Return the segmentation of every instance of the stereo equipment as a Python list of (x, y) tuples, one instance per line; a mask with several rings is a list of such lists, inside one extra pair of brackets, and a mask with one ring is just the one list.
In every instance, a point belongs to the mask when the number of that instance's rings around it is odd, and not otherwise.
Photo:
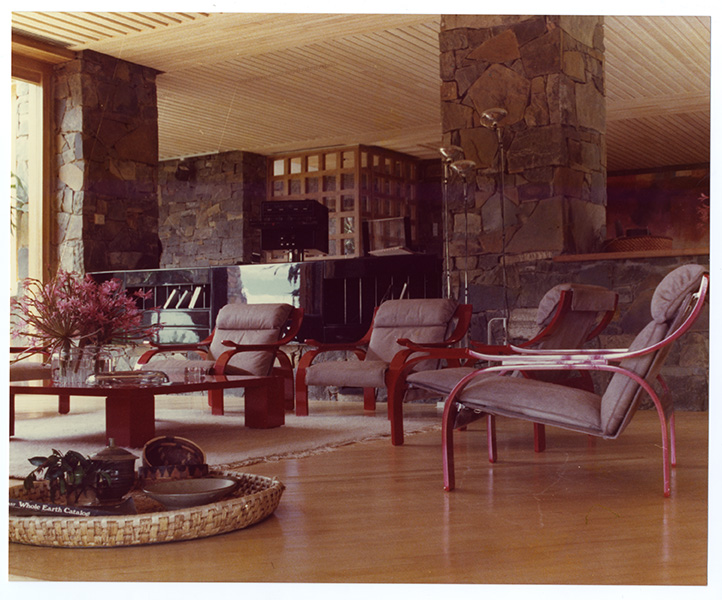
[(328, 208), (314, 200), (282, 200), (261, 202), (261, 216), (260, 221), (257, 225), (261, 230), (261, 250), (286, 250), (300, 252), (305, 250), (314, 249), (328, 254)]

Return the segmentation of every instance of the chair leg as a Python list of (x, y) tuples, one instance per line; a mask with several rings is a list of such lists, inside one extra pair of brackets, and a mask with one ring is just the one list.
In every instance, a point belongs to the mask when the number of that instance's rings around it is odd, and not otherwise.
[(675, 414), (673, 411), (669, 419), (670, 437), (670, 463), (672, 467), (676, 467), (677, 460), (676, 459), (676, 435), (675, 418)]
[(447, 403), (444, 410), (442, 425), (442, 452), (443, 468), (444, 490), (451, 491), (455, 488), (455, 473), (454, 456), (453, 439), (454, 423), (458, 410), (455, 402)]
[(299, 370), (296, 375), (295, 390), (295, 408), (297, 416), (308, 416), (309, 412), (308, 401), (308, 389), (305, 383), (305, 370)]
[(391, 425), (391, 437), (392, 445), (396, 446), (403, 445), (404, 441), (403, 420), (403, 393), (400, 397), (389, 390), (388, 395), (388, 405), (389, 417)]
[(293, 371), (284, 367), (279, 368), (274, 368), (272, 371), (272, 375), (279, 377), (283, 379), (283, 384), (282, 391), (284, 399), (284, 409), (287, 411), (293, 411), (295, 407), (294, 396), (294, 384)]
[(663, 476), (664, 488), (663, 486), (664, 497), (671, 497), (671, 463), (670, 456), (669, 431), (670, 427), (669, 422), (666, 417), (660, 411), (659, 414), (662, 438), (663, 470)]
[(489, 463), (495, 463), (497, 459), (497, 448), (496, 439), (495, 420), (495, 416), (491, 414), (487, 414), (487, 443), (489, 459)]
[(294, 374), (292, 362), (286, 353), (280, 352), (276, 357), (280, 366), (273, 369), (274, 374), (282, 376), (284, 379), (284, 402), (285, 410), (290, 411), (294, 411)]
[(364, 410), (372, 411), (376, 410), (376, 388), (363, 388), (363, 394)]
[(535, 452), (539, 453), (544, 452), (546, 448), (545, 427), (544, 425), (536, 423), (533, 424), (534, 434), (534, 448)]

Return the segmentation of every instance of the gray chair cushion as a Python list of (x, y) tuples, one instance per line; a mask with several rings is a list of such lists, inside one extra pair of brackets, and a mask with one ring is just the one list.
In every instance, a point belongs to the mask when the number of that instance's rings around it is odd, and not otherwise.
[[(685, 265), (674, 270), (664, 277), (655, 290), (650, 306), (653, 320), (642, 330), (629, 347), (632, 351), (653, 345), (661, 341), (669, 333), (671, 322), (677, 317), (677, 313), (687, 298), (698, 289), (706, 269), (698, 265)], [(603, 396), (601, 419), (606, 436), (618, 436), (621, 432), (620, 428), (628, 421), (627, 415), (637, 407), (635, 400), (638, 396), (640, 389), (637, 383), (625, 375), (614, 374)], [(621, 366), (643, 377), (650, 381), (650, 368), (655, 358), (656, 353), (650, 354), (634, 359), (628, 359), (622, 362)]]
[(671, 320), (674, 316), (687, 296), (699, 288), (702, 276), (708, 271), (700, 265), (684, 265), (669, 273), (660, 283), (655, 290), (651, 303), (651, 315), (653, 320), (660, 323)]
[(415, 372), (408, 375), (406, 379), (407, 383), (412, 386), (439, 393), (444, 396), (448, 395), (457, 383), (465, 376), (475, 371), (473, 367), (457, 367), (453, 368), (446, 368), (434, 370), (427, 370)]
[(598, 313), (615, 309), (616, 293), (601, 286), (568, 283), (564, 283), (551, 288), (543, 297), (538, 306), (536, 320), (537, 325), (542, 328), (549, 324), (555, 312), (564, 291), (573, 291), (571, 310)]
[(173, 358), (162, 358), (154, 357), (147, 363), (141, 366), (141, 370), (157, 370), (167, 374), (171, 379), (175, 380), (182, 379), (186, 367), (202, 367), (207, 374), (216, 362), (212, 360), (199, 360), (191, 358), (185, 358), (181, 357)]
[(9, 381), (39, 380), (51, 378), (51, 369), (50, 365), (31, 361), (20, 361), (10, 365), (9, 372)]
[(331, 361), (321, 362), (311, 365), (306, 372), (306, 383), (310, 385), (359, 387), (372, 387), (377, 388), (385, 386), (385, 377), (389, 364), (383, 361), (359, 360), (351, 359), (344, 361)]
[(382, 303), (375, 316), (366, 360), (376, 360), (390, 363), (396, 353), (404, 348), (395, 342), (401, 338), (406, 338), (418, 343), (436, 343), (444, 341), (451, 330), (452, 318), (457, 306), (455, 301), (448, 299), (411, 299), (407, 300), (393, 300)]
[[(292, 307), (287, 304), (247, 304), (235, 303), (223, 306), (216, 317), (216, 328), (210, 348), (211, 359), (216, 360), (222, 354), (230, 349), (221, 342), (227, 340), (240, 344), (264, 344), (276, 342), (281, 336), (281, 329), (287, 321)], [(242, 374), (264, 376), (269, 373), (273, 362), (273, 354), (269, 352), (240, 352), (232, 357), (226, 368), (226, 374)]]
[[(287, 304), (251, 304), (233, 303), (221, 308), (216, 318), (216, 327), (210, 347), (209, 358), (205, 360), (162, 357), (158, 354), (140, 368), (147, 370), (159, 370), (176, 376), (189, 366), (200, 366), (209, 372), (221, 354), (231, 349), (221, 342), (228, 340), (241, 344), (264, 344), (276, 342), (282, 337), (283, 329), (293, 307)], [(225, 374), (264, 376), (269, 374), (273, 365), (274, 356), (272, 352), (260, 351), (243, 351), (233, 356), (226, 367)]]
[(601, 436), (600, 409), (600, 398), (597, 394), (573, 388), (521, 377), (510, 377), (493, 374), (486, 374), (475, 379), (458, 395), (458, 401), (467, 408), (497, 415), (518, 418), (548, 425), (554, 425)]
[[(388, 368), (396, 353), (406, 348), (396, 343), (399, 338), (406, 338), (419, 343), (429, 343), (442, 342), (447, 338), (452, 328), (452, 318), (458, 305), (455, 301), (448, 299), (410, 299), (406, 300), (392, 300), (382, 303), (376, 312), (366, 357), (361, 361), (356, 359), (320, 362), (307, 367), (305, 381), (307, 385), (381, 388), (386, 385), (385, 379)], [(437, 361), (425, 361), (419, 365), (429, 368), (435, 365)]]

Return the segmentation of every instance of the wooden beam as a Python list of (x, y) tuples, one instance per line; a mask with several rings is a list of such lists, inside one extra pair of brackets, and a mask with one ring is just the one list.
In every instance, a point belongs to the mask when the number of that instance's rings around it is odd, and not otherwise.
[(52, 64), (57, 64), (69, 61), (75, 58), (76, 53), (61, 47), (53, 45), (12, 32), (11, 41), (11, 49), (14, 58), (16, 55)]

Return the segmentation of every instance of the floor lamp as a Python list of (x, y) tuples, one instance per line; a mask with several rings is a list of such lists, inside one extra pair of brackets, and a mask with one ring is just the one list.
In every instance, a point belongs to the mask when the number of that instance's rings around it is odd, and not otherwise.
[(470, 160), (458, 160), (450, 164), (451, 169), (461, 176), (464, 184), (463, 196), (464, 200), (465, 254), (464, 273), (464, 303), (468, 304), (469, 299), (468, 290), (469, 292), (468, 281), (468, 261), (469, 257), (468, 242), (469, 238), (468, 223), (469, 198), (468, 196), (470, 179), (474, 176), (477, 167), (475, 162)]
[(464, 151), (460, 146), (451, 146), (439, 148), (439, 151), (443, 158), (443, 179), (442, 200), (443, 204), (442, 227), (444, 270), (444, 290), (445, 298), (451, 298), (451, 280), (450, 247), (449, 214), (449, 186), (452, 175), (451, 163), (464, 158)]
[[(504, 344), (508, 344), (508, 325), (510, 314), (508, 298), (508, 290), (506, 264), (506, 238), (505, 215), (505, 196), (504, 191), (505, 187), (504, 178), (505, 165), (504, 158), (504, 149), (502, 137), (502, 131), (499, 123), (507, 116), (508, 112), (502, 108), (490, 108), (482, 113), (481, 118), (481, 124), (485, 127), (490, 129), (496, 132), (498, 141), (500, 165), (499, 172), (499, 184), (500, 210), (502, 234), (502, 250), (501, 254), (502, 276), (502, 282), (504, 294), (504, 317), (502, 318), (504, 337)], [(489, 326), (494, 319), (490, 319)]]

